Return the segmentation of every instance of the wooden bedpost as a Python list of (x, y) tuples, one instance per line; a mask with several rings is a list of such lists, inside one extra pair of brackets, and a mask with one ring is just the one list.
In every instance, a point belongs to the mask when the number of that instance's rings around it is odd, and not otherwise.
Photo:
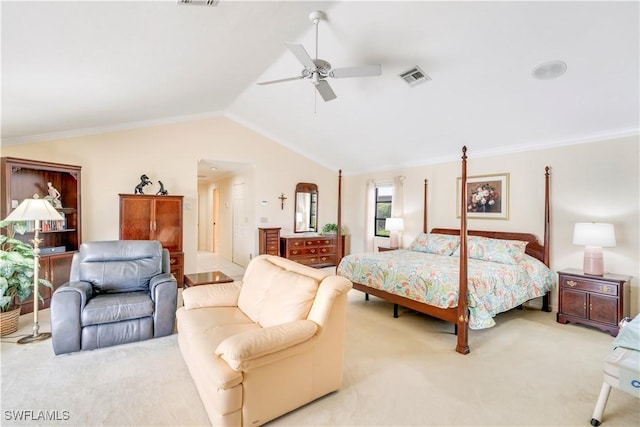
[(427, 208), (428, 182), (426, 178), (424, 181), (424, 185), (423, 206), (423, 233), (428, 233)]
[(467, 292), (468, 288), (467, 275), (467, 211), (466, 207), (467, 157), (466, 153), (467, 147), (463, 145), (462, 152), (461, 178), (460, 211), (460, 248), (459, 291), (456, 319), (457, 339), (456, 352), (463, 354), (468, 354), (470, 350), (468, 343), (468, 323)]
[(337, 240), (337, 255), (336, 270), (342, 258), (343, 251), (342, 236), (341, 206), (341, 194), (342, 176), (342, 172), (340, 168), (338, 179), (338, 189), (337, 212), (337, 232), (336, 236)]
[[(543, 261), (546, 266), (550, 268), (550, 179), (549, 166), (545, 166), (545, 192), (544, 233), (543, 242), (544, 248)], [(547, 292), (543, 297), (542, 311), (551, 312), (550, 303), (550, 292)]]

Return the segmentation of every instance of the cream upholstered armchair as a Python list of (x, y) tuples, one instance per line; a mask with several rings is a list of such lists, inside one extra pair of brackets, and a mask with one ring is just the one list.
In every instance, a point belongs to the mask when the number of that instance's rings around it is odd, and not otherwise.
[(183, 291), (184, 307), (179, 308), (177, 314), (179, 346), (212, 424), (216, 426), (254, 426), (263, 424), (339, 388), (342, 381), (343, 353), (344, 348), (347, 294), (353, 285), (347, 279), (282, 258), (269, 255), (260, 255), (250, 262), (242, 281), (230, 283), (192, 287)]

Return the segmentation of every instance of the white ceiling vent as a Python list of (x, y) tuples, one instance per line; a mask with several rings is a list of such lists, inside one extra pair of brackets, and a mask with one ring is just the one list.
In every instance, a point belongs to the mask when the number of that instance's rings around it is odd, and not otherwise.
[(414, 86), (432, 79), (427, 75), (417, 66), (415, 66), (409, 70), (398, 75), (410, 86)]
[(218, 2), (218, 0), (179, 0), (177, 1), (178, 5), (186, 5), (205, 6), (216, 6)]

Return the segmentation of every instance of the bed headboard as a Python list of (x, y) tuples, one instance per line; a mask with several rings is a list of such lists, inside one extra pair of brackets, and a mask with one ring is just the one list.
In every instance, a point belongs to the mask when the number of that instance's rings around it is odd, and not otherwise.
[[(480, 236), (490, 238), (508, 240), (516, 240), (529, 242), (526, 247), (525, 253), (543, 262), (544, 262), (544, 246), (539, 243), (535, 235), (529, 233), (509, 232), (488, 231), (476, 230), (468, 230), (468, 235)], [(433, 228), (430, 233), (456, 235), (460, 235), (460, 229), (437, 228)]]

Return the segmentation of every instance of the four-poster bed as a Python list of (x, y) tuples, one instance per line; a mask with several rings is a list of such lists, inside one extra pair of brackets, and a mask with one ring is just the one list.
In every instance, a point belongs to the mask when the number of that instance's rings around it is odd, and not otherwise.
[[(495, 314), (520, 306), (524, 301), (543, 296), (543, 311), (549, 311), (549, 292), (556, 282), (555, 274), (549, 268), (549, 167), (545, 168), (544, 239), (541, 245), (533, 234), (525, 233), (468, 230), (466, 206), (467, 159), (466, 147), (463, 147), (461, 168), (460, 229), (434, 228), (428, 234), (427, 225), (427, 180), (424, 187), (423, 233), (405, 250), (349, 255), (340, 262), (337, 272), (351, 280), (355, 289), (379, 297), (395, 304), (395, 316), (399, 305), (453, 323), (457, 334), (456, 351), (462, 354), (469, 354), (468, 327), (478, 329), (492, 326)], [(341, 229), (341, 171), (338, 182), (338, 229)]]

